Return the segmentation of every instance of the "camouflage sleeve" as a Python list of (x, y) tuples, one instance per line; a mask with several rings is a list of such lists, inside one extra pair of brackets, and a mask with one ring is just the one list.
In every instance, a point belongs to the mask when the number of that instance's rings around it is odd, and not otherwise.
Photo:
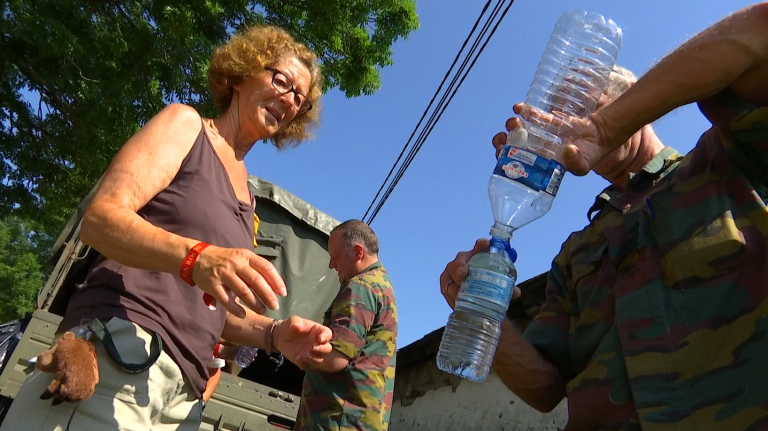
[(570, 238), (563, 246), (561, 251), (555, 259), (548, 274), (545, 295), (545, 303), (522, 335), (530, 343), (545, 357), (562, 370), (570, 373), (574, 373), (569, 346), (569, 337), (572, 305), (568, 285), (568, 276), (565, 270), (571, 266), (567, 263)]
[(328, 326), (333, 332), (331, 346), (350, 359), (354, 359), (365, 344), (365, 338), (375, 319), (378, 301), (376, 296), (372, 289), (362, 283), (352, 280), (342, 289), (332, 305), (330, 322)]

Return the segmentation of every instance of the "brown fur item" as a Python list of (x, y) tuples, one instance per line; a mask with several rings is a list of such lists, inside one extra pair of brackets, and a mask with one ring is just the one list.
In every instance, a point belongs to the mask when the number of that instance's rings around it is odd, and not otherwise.
[(37, 359), (36, 368), (47, 373), (54, 373), (54, 377), (47, 390), (41, 395), (41, 399), (55, 398), (54, 405), (64, 401), (76, 402), (87, 399), (94, 393), (95, 387), (99, 380), (98, 363), (95, 349), (92, 343), (80, 338), (76, 338), (74, 332), (66, 332), (57, 340), (52, 347), (39, 355)]

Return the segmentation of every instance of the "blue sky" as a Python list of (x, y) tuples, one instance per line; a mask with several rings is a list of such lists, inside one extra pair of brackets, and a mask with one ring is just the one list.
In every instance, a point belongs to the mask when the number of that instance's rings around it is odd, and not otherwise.
[[(450, 311), (439, 291), (438, 276), (459, 251), (471, 248), (477, 238), (486, 237), (493, 222), (486, 192), (487, 182), (495, 163), (490, 137), (503, 130), (505, 119), (512, 115), (512, 104), (523, 100), (557, 17), (571, 9), (595, 11), (615, 20), (624, 30), (623, 46), (618, 63), (640, 75), (681, 43), (729, 13), (755, 2), (743, 0), (604, 1), (574, 0), (517, 0), (430, 136), (372, 225), (380, 241), (380, 258), (394, 282), (399, 315), (399, 347), (403, 347), (446, 323)], [(270, 180), (338, 219), (361, 218), (412, 131), (486, 1), (480, 0), (417, 0), (417, 9), (422, 26), (407, 39), (394, 44), (394, 65), (382, 70), (382, 88), (372, 96), (348, 99), (338, 90), (324, 96), (324, 111), (316, 139), (300, 147), (278, 153), (273, 148), (257, 144), (245, 159), (250, 174)], [(608, 183), (594, 174), (580, 178), (567, 174), (550, 213), (516, 232), (512, 241), (518, 253), (519, 283), (548, 270), (564, 239), (587, 224), (586, 213), (595, 197)], [(683, 153), (688, 152), (709, 124), (694, 105), (680, 108), (654, 123), (661, 140)]]

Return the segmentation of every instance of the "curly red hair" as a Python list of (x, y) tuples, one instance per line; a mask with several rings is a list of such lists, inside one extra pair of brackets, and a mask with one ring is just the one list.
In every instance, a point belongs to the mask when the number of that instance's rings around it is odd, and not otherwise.
[(277, 62), (283, 57), (292, 56), (298, 59), (310, 71), (311, 79), (307, 97), (314, 107), (309, 111), (298, 116), (271, 138), (275, 146), (279, 149), (298, 145), (303, 141), (311, 137), (311, 130), (319, 125), (320, 98), (322, 93), (322, 75), (317, 63), (316, 56), (304, 45), (295, 41), (285, 30), (274, 26), (254, 26), (236, 34), (226, 43), (215, 50), (211, 59), (208, 70), (208, 85), (215, 105), (222, 113), (229, 108), (233, 95), (233, 87), (243, 81), (263, 71), (267, 67)]

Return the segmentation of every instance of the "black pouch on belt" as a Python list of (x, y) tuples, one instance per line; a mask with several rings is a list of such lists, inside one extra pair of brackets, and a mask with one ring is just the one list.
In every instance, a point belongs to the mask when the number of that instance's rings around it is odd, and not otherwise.
[(87, 325), (88, 329), (96, 335), (102, 342), (105, 349), (113, 361), (126, 373), (137, 374), (147, 370), (156, 362), (162, 352), (163, 346), (162, 340), (157, 333), (150, 331), (152, 336), (150, 347), (150, 353), (147, 360), (139, 364), (127, 363), (122, 360), (120, 355), (105, 324), (98, 319), (94, 319)]

